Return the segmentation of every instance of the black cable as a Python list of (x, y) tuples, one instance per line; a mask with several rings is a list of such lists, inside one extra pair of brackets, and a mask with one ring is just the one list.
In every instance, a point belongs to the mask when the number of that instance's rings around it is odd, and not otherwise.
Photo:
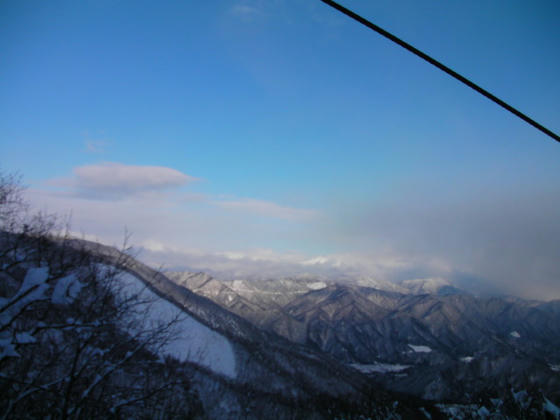
[(513, 107), (458, 73), (426, 54), (404, 41), (350, 10), (331, 0), (321, 0), (321, 1), (371, 29), (392, 41), (428, 62), (486, 97), (504, 108), (523, 120), (549, 136), (560, 143), (560, 137), (556, 134)]

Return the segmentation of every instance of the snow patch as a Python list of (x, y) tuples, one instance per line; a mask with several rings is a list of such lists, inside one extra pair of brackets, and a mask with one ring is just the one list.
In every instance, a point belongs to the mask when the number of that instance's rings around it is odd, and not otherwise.
[(495, 408), (499, 408), (499, 407), (503, 406), (503, 401), (501, 399), (497, 398), (493, 399), (491, 398), (490, 400)]
[(549, 364), (550, 369), (555, 372), (560, 372), (560, 365), (557, 365)]
[(307, 284), (307, 287), (312, 290), (317, 290), (325, 288), (327, 286), (326, 283), (322, 282), (315, 282)]
[(432, 418), (432, 416), (427, 411), (424, 407), (420, 407), (420, 410), (422, 413), (426, 418), (431, 420)]
[(234, 279), (231, 285), (232, 289), (233, 289), (236, 291), (241, 290), (239, 289), (244, 289), (246, 288), (245, 283), (243, 280), (240, 280), (236, 279), (235, 281)]
[(7, 337), (7, 338), (2, 337), (1, 339), (0, 337), (0, 360), (3, 360), (4, 358), (11, 357), (19, 357), (19, 354), (16, 352), (14, 344), (11, 339), (12, 338)]
[(466, 357), (462, 357), (461, 356), (460, 361), (466, 363), (471, 363), (474, 359), (475, 358), (471, 356), (467, 356)]
[(548, 412), (552, 414), (556, 420), (560, 419), (560, 408), (546, 398), (544, 398), (543, 409)]
[(358, 370), (363, 373), (367, 374), (374, 373), (387, 373), (400, 372), (410, 367), (410, 365), (391, 364), (379, 363), (373, 364), (351, 364), (350, 366)]
[(27, 272), (22, 285), (18, 292), (18, 296), (24, 293), (34, 286), (44, 284), (48, 278), (49, 272), (49, 267), (39, 267), (37, 268), (30, 268)]
[(510, 331), (510, 336), (514, 338), (519, 338), (522, 336), (516, 331), (512, 331), (511, 333)]
[(408, 344), (408, 345), (414, 352), (421, 353), (429, 353), (433, 350), (429, 347), (424, 345), (418, 345)]
[(461, 404), (436, 404), (436, 407), (438, 407), (442, 413), (447, 415), (449, 419), (458, 420), (464, 420), (476, 418), (484, 419), (487, 418), (486, 413), (487, 410), (484, 406), (480, 407), (475, 404), (459, 405)]
[(84, 285), (78, 280), (74, 274), (71, 274), (58, 280), (53, 291), (51, 298), (52, 302), (56, 304), (68, 304), (73, 302), (81, 290)]
[(478, 410), (477, 412), (478, 416), (482, 419), (484, 419), (490, 416), (491, 413), (490, 412), (485, 406), (481, 406)]
[(6, 330), (16, 317), (29, 305), (36, 301), (46, 300), (45, 292), (51, 287), (46, 283), (49, 273), (48, 267), (41, 267), (39, 268), (31, 268), (27, 270), (26, 275), (17, 293), (13, 297), (0, 299), (0, 304), (3, 308), (0, 312), (0, 331)]
[(29, 332), (23, 331), (25, 332), (19, 332), (15, 334), (15, 342), (19, 344), (25, 344), (34, 343), (36, 342), (36, 338)]
[(511, 388), (511, 392), (514, 399), (521, 408), (526, 409), (530, 406), (532, 399), (526, 390), (521, 390), (517, 392), (516, 392), (512, 389)]

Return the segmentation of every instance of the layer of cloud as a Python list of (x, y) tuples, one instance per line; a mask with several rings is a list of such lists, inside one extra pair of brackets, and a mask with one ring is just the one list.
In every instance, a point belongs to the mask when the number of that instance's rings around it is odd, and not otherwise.
[[(352, 257), (352, 264), (347, 263), (345, 255), (333, 255), (317, 258), (310, 258), (307, 254), (296, 252), (280, 252), (270, 249), (257, 248), (253, 249), (215, 252), (205, 252), (198, 250), (167, 246), (161, 243), (147, 241), (139, 245), (142, 251), (140, 256), (154, 265), (158, 262), (165, 261), (165, 266), (170, 269), (175, 270), (200, 271), (208, 273), (223, 279), (248, 278), (275, 279), (286, 277), (304, 277), (309, 276), (324, 280), (348, 280), (371, 274), (371, 260), (365, 265), (355, 264), (356, 260)], [(378, 261), (378, 268), (385, 266), (384, 262)], [(310, 260), (321, 261), (318, 263), (310, 262)]]
[[(453, 280), (452, 273), (447, 268), (430, 261), (405, 260), (397, 256), (377, 255), (336, 254), (313, 257), (297, 252), (283, 253), (268, 249), (255, 249), (243, 251), (217, 252), (209, 253), (195, 250), (169, 247), (159, 243), (145, 242), (141, 247), (140, 258), (152, 265), (158, 266), (163, 261), (167, 262), (161, 267), (165, 270), (176, 271), (204, 272), (222, 280), (245, 279), (256, 279), (273, 281), (283, 278), (304, 278), (308, 280), (351, 284), (396, 291), (407, 292), (399, 284), (404, 280), (417, 279), (408, 275), (412, 273), (418, 274), (421, 270), (425, 273), (420, 279), (444, 278)], [(440, 282), (448, 283), (447, 279)]]
[[(517, 190), (479, 189), (460, 196), (448, 194), (444, 197), (424, 191), (407, 192), (368, 206), (348, 208), (332, 217), (332, 236), (359, 249), (386, 250), (407, 260), (413, 259), (417, 261), (436, 259), (444, 262), (450, 268), (448, 274), (464, 284), (475, 283), (520, 296), (543, 299), (560, 298), (560, 219), (557, 212), (560, 207), (560, 190), (552, 185), (527, 188)], [(411, 271), (399, 273), (411, 278), (437, 274), (428, 272), (422, 265), (411, 265)]]
[[(132, 233), (132, 244), (141, 245), (153, 250), (172, 250), (178, 248), (218, 253), (227, 250), (253, 249), (257, 247), (275, 247), (287, 243), (295, 244), (303, 242), (308, 232), (308, 220), (288, 220), (272, 216), (255, 218), (254, 214), (240, 209), (233, 210), (214, 205), (212, 200), (196, 197), (191, 200), (185, 199), (185, 194), (171, 193), (156, 197), (144, 194), (126, 196), (119, 200), (103, 200), (38, 190), (29, 190), (27, 195), (34, 208), (63, 215), (71, 214), (73, 231), (93, 235), (109, 245), (122, 243), (125, 228)], [(163, 258), (160, 263), (167, 263), (169, 259)]]

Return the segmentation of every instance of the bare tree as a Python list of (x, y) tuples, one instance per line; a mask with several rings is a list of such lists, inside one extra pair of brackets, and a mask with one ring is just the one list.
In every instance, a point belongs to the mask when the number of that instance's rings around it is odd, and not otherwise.
[[(129, 417), (166, 418), (185, 417), (191, 410), (188, 377), (173, 365), (177, 363), (170, 358), (161, 358), (161, 351), (174, 337), (179, 317), (163, 320), (150, 318), (150, 306), (156, 304), (157, 296), (145, 292), (145, 287), (138, 281), (134, 287), (122, 278), (126, 275), (117, 268), (124, 265), (123, 261), (108, 262), (70, 237), (67, 229), (60, 229), (54, 217), (45, 215), (29, 215), (16, 177), (1, 175), (0, 180), (0, 306), (0, 418), (30, 418), (45, 417), (67, 419), (106, 417)], [(119, 258), (128, 258), (123, 252)]]

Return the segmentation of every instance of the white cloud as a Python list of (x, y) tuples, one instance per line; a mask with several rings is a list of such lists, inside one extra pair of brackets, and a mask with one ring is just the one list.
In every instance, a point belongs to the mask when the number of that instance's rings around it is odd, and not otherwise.
[(222, 208), (245, 211), (263, 216), (284, 219), (288, 219), (292, 220), (297, 219), (306, 219), (316, 215), (316, 211), (308, 209), (304, 209), (282, 206), (273, 202), (254, 199), (239, 199), (241, 200), (223, 201), (217, 201), (214, 203)]
[(128, 165), (111, 162), (81, 166), (74, 169), (74, 176), (51, 181), (51, 184), (65, 188), (69, 188), (71, 194), (88, 198), (113, 199), (143, 193), (157, 192), (181, 186), (193, 181), (195, 178), (171, 168), (158, 166), (148, 166)]
[(103, 189), (127, 191), (156, 190), (183, 185), (195, 179), (174, 169), (166, 167), (156, 166), (145, 166), (127, 165), (109, 162), (95, 165), (89, 165), (76, 168), (74, 172), (78, 180), (80, 187), (88, 189)]
[(311, 265), (326, 264), (330, 262), (329, 258), (324, 256), (318, 256), (302, 262), (303, 265)]

